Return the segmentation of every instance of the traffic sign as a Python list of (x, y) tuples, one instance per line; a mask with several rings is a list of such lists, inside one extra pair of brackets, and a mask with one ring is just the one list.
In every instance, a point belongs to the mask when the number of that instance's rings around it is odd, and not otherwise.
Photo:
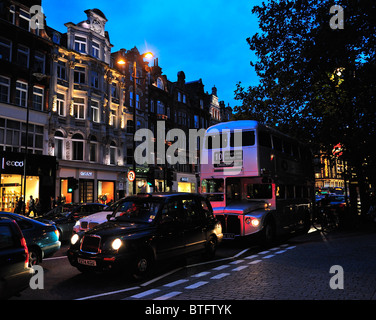
[(128, 172), (128, 176), (127, 176), (129, 181), (132, 182), (135, 180), (136, 176), (134, 171), (132, 170)]

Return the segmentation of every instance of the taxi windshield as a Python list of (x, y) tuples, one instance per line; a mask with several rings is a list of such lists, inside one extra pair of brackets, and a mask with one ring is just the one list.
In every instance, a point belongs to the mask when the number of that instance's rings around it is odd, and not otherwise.
[(115, 219), (118, 221), (123, 221), (139, 223), (150, 223), (154, 222), (154, 220), (162, 203), (162, 202), (157, 199), (148, 199), (142, 198), (144, 199), (128, 200), (124, 201), (114, 212)]

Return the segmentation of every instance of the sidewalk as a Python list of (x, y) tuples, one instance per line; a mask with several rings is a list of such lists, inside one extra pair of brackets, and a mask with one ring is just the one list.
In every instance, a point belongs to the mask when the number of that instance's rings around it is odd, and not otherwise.
[[(191, 292), (185, 292), (175, 298), (186, 300), (190, 299), (199, 300), (334, 300), (376, 300), (376, 233), (369, 230), (359, 230), (352, 232), (335, 232), (324, 235), (318, 232), (292, 238), (288, 242), (294, 249), (261, 262), (225, 278), (220, 283), (211, 283)], [(334, 285), (343, 283), (343, 289), (332, 289), (330, 285), (331, 278)], [(338, 267), (330, 273), (332, 266), (339, 266), (344, 270), (342, 279)]]

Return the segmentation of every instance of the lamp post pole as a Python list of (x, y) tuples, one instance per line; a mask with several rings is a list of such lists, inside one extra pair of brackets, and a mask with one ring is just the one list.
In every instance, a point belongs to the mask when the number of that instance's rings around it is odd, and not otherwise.
[(137, 74), (136, 55), (135, 58), (133, 65), (133, 76), (132, 74), (133, 80), (133, 170), (135, 174), (135, 178), (133, 182), (133, 195), (137, 194), (136, 193), (137, 176), (136, 171), (136, 165), (135, 154), (136, 144), (135, 140), (136, 128), (137, 121), (136, 123), (136, 95), (137, 89), (136, 91), (137, 81)]

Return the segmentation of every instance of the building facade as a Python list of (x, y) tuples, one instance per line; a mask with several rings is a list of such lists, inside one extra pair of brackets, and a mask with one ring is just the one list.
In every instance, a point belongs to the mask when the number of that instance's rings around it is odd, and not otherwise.
[[(32, 28), (30, 8), (33, 4), (41, 5), (40, 1), (9, 1), (0, 3), (0, 118), (1, 194), (0, 205), (2, 209), (13, 210), (17, 198), (31, 195), (35, 198), (42, 198), (45, 208), (50, 207), (50, 197), (59, 197), (66, 202), (99, 202), (107, 203), (132, 193), (134, 182), (139, 193), (149, 181), (146, 191), (198, 191), (199, 149), (189, 155), (189, 129), (206, 129), (219, 115), (209, 110), (214, 96), (204, 92), (204, 85), (201, 79), (186, 83), (184, 71), (178, 72), (176, 81), (169, 80), (158, 64), (158, 58), (151, 67), (136, 47), (112, 52), (113, 46), (106, 28), (107, 18), (99, 9), (86, 9), (84, 21), (77, 23), (69, 22), (65, 24), (66, 33), (48, 27), (45, 19)], [(151, 153), (155, 160), (153, 164), (136, 164), (136, 181), (130, 182), (127, 176), (132, 167), (135, 151), (133, 147), (134, 131), (147, 127), (153, 132), (155, 148)], [(175, 150), (180, 155), (179, 162), (166, 159), (167, 150), (174, 145), (176, 138), (167, 139), (165, 135), (173, 129), (181, 129), (186, 138), (182, 146)], [(75, 178), (78, 187), (68, 193), (68, 178)], [(39, 165), (41, 161), (47, 165), (48, 170), (42, 170)], [(135, 102), (136, 119), (133, 118)], [(196, 159), (195, 163), (189, 163), (192, 158)], [(132, 73), (136, 63), (136, 74)]]

